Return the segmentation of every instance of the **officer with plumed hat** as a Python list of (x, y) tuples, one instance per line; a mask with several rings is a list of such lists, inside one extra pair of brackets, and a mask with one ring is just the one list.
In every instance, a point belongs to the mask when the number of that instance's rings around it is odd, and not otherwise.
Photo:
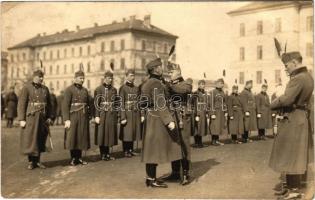
[(117, 88), (113, 87), (114, 67), (113, 63), (110, 64), (111, 69), (106, 71), (104, 74), (104, 79), (102, 84), (95, 89), (94, 96), (94, 103), (96, 107), (95, 112), (95, 124), (96, 122), (95, 131), (95, 145), (99, 146), (100, 154), (100, 159), (106, 161), (115, 160), (115, 158), (110, 155), (110, 148), (118, 144), (117, 128), (118, 118), (118, 111), (117, 106), (119, 99), (118, 100)]
[(176, 129), (175, 119), (167, 105), (166, 100), (168, 97), (168, 92), (166, 87), (162, 81), (162, 77), (163, 71), (161, 58), (156, 58), (148, 63), (146, 67), (149, 78), (143, 85), (141, 91), (141, 95), (146, 96), (148, 100), (148, 105), (146, 117), (146, 123), (145, 132), (143, 140), (142, 162), (146, 163), (146, 175), (147, 173), (146, 184), (149, 187), (153, 187), (166, 188), (167, 186), (165, 183), (161, 182), (156, 179), (156, 171), (158, 164), (169, 163), (176, 160), (180, 160), (182, 157), (181, 147), (178, 143), (178, 135)]
[[(23, 155), (27, 155), (29, 163), (28, 169), (40, 168), (42, 169), (46, 168), (40, 161), (41, 153), (46, 151), (46, 140), (48, 136), (49, 132), (49, 126), (52, 121), (50, 97), (49, 89), (44, 85), (43, 86), (44, 72), (40, 69), (38, 69), (33, 72), (33, 78), (32, 82), (28, 83), (23, 87), (19, 96), (18, 107), (18, 120), (20, 121), (21, 131), (21, 151)], [(42, 62), (40, 67), (42, 68)]]
[(62, 109), (65, 128), (64, 147), (70, 151), (71, 160), (69, 164), (73, 166), (80, 165), (85, 165), (88, 163), (82, 159), (82, 151), (87, 151), (90, 147), (90, 141), (89, 120), (92, 118), (89, 105), (91, 105), (89, 96), (88, 91), (83, 85), (85, 79), (85, 75), (82, 63), (80, 65), (80, 69), (74, 73), (74, 83), (65, 89), (64, 94), (63, 105)]

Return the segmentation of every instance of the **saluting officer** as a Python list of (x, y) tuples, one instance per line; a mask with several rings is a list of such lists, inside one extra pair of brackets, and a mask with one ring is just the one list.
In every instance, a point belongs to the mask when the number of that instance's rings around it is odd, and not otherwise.
[(198, 87), (197, 91), (194, 92), (192, 97), (194, 105), (194, 112), (195, 118), (194, 116), (195, 123), (194, 121), (195, 126), (194, 137), (195, 143), (195, 147), (200, 148), (202, 148), (208, 146), (208, 145), (202, 143), (202, 137), (208, 135), (210, 132), (209, 125), (208, 120), (209, 122), (208, 108), (209, 110), (208, 103), (208, 95), (206, 94), (205, 87), (205, 80), (199, 80), (198, 83)]
[(232, 93), (228, 98), (227, 102), (229, 122), (228, 125), (229, 134), (230, 133), (232, 138), (232, 142), (235, 144), (241, 144), (242, 142), (240, 141), (243, 133), (244, 133), (244, 117), (243, 110), (239, 94), (238, 93), (238, 85), (233, 85), (232, 88)]
[(21, 148), (22, 154), (27, 155), (29, 162), (28, 169), (32, 170), (33, 169), (38, 167), (44, 169), (45, 167), (40, 161), (41, 152), (45, 152), (46, 148), (45, 146), (47, 137), (49, 133), (49, 126), (51, 123), (51, 111), (50, 94), (48, 88), (42, 84), (44, 76), (44, 72), (40, 70), (36, 70), (33, 74), (33, 80), (31, 83), (27, 83), (22, 89), (19, 97), (18, 106), (18, 118), (20, 122), (21, 130)]
[(309, 110), (308, 110), (314, 86), (314, 81), (312, 77), (308, 72), (306, 67), (302, 65), (302, 55), (298, 52), (291, 52), (282, 54), (281, 59), (290, 78), (283, 95), (281, 95), (273, 101), (270, 106), (272, 110), (282, 110), (282, 115), (278, 117), (280, 119), (279, 124), (279, 130), (278, 134), (275, 138), (270, 158), (269, 166), (277, 172), (286, 174), (286, 180), (287, 186), (280, 194), (285, 195), (285, 199), (293, 199), (301, 197), (300, 191), (301, 175), (306, 172), (311, 157), (309, 148), (313, 147), (312, 140), (312, 134), (310, 127)]
[(64, 140), (65, 148), (70, 150), (71, 160), (70, 165), (74, 166), (79, 164), (84, 165), (88, 163), (82, 160), (82, 150), (87, 151), (90, 147), (90, 140), (89, 121), (91, 117), (90, 110), (89, 106), (90, 106), (88, 90), (83, 86), (85, 75), (81, 66), (79, 71), (75, 72), (74, 83), (65, 89), (64, 95), (63, 106), (63, 119), (65, 122), (65, 136)]
[(161, 59), (157, 58), (146, 65), (146, 67), (150, 77), (142, 86), (141, 95), (146, 96), (148, 100), (148, 105), (146, 123), (145, 132), (143, 140), (142, 162), (146, 163), (146, 174), (147, 172), (146, 185), (149, 187), (167, 187), (167, 185), (161, 182), (156, 180), (156, 169), (158, 164), (169, 163), (169, 162), (182, 159), (182, 154), (180, 145), (177, 142), (178, 135), (176, 129), (175, 120), (170, 111), (167, 105), (166, 100), (168, 93), (166, 87), (162, 82), (162, 77), (163, 71)]
[(117, 99), (118, 95), (117, 94), (117, 89), (112, 86), (113, 80), (113, 74), (112, 70), (107, 70), (104, 75), (104, 82), (99, 86), (95, 89), (94, 96), (94, 100), (96, 108), (95, 111), (95, 124), (96, 122), (95, 131), (95, 145), (99, 145), (101, 159), (106, 161), (115, 160), (115, 158), (110, 155), (110, 148), (118, 144), (117, 129), (118, 111), (116, 107)]
[(137, 105), (138, 103), (138, 98), (140, 94), (139, 88), (134, 85), (135, 75), (135, 70), (129, 68), (126, 73), (126, 82), (120, 87), (119, 91), (119, 95), (122, 101), (122, 105), (120, 113), (120, 117), (121, 129), (119, 137), (123, 144), (123, 150), (125, 154), (125, 157), (131, 157), (137, 155), (134, 151), (134, 141), (138, 141), (141, 140), (141, 115), (140, 110)]
[[(186, 185), (190, 183), (190, 173), (189, 175), (191, 155), (190, 150), (191, 124), (191, 119), (192, 111), (189, 107), (189, 102), (190, 95), (192, 91), (192, 85), (186, 82), (183, 78), (181, 74), (181, 70), (178, 64), (168, 62), (168, 71), (171, 80), (169, 84), (167, 84), (170, 96), (170, 100), (171, 110), (174, 111), (175, 116), (176, 120), (176, 124), (178, 127), (181, 135), (180, 142), (183, 153), (185, 153), (184, 157), (181, 160), (171, 161), (172, 171), (168, 176), (161, 178), (165, 181), (180, 181), (182, 185)], [(180, 176), (180, 171), (181, 165), (183, 170), (183, 176), (181, 180)]]
[(266, 129), (268, 129), (272, 128), (272, 115), (270, 107), (270, 100), (268, 94), (266, 93), (268, 86), (265, 80), (265, 84), (262, 85), (261, 91), (260, 93), (256, 95), (256, 99), (257, 117), (258, 135), (260, 140), (265, 140), (265, 133)]
[(224, 80), (221, 78), (216, 81), (216, 85), (215, 89), (210, 92), (210, 96), (211, 96), (209, 103), (210, 103), (210, 118), (211, 116), (210, 131), (212, 136), (212, 140), (211, 144), (217, 146), (221, 146), (225, 144), (219, 141), (219, 136), (222, 135), (225, 124), (225, 117), (227, 116), (226, 97), (225, 93), (223, 90), (224, 84)]
[(257, 121), (255, 99), (254, 95), (251, 90), (253, 85), (253, 81), (251, 80), (247, 80), (249, 81), (246, 81), (245, 87), (243, 91), (240, 94), (241, 101), (244, 113), (244, 127), (243, 141), (244, 143), (251, 142), (253, 141), (249, 138), (249, 133), (252, 131), (256, 131), (257, 129)]

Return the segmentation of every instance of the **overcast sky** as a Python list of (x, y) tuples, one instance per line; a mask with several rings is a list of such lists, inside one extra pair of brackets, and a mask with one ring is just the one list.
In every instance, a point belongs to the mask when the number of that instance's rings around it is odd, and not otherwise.
[(177, 55), (177, 61), (182, 67), (184, 77), (202, 78), (203, 72), (207, 73), (207, 78), (215, 79), (222, 75), (222, 68), (228, 68), (230, 60), (230, 51), (229, 44), (231, 40), (230, 31), (230, 18), (226, 13), (231, 10), (235, 9), (248, 3), (245, 2), (177, 2), (173, 3), (163, 2), (152, 2), (148, 3), (138, 2), (127, 3), (123, 2), (41, 2), (15, 3), (2, 3), (1, 22), (2, 37), (1, 48), (3, 51), (7, 48), (43, 32), (50, 34), (66, 29), (75, 30), (76, 24), (82, 28), (91, 27), (96, 22), (100, 25), (111, 23), (113, 20), (122, 21), (122, 18), (129, 18), (130, 15), (136, 15), (137, 18), (142, 19), (144, 15), (150, 14), (152, 24), (178, 36), (176, 51)]

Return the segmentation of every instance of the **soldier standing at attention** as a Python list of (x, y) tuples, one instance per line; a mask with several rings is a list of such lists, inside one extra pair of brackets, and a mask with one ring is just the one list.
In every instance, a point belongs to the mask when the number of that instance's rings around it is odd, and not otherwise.
[(125, 154), (125, 157), (131, 157), (137, 155), (134, 151), (134, 147), (133, 146), (135, 141), (141, 140), (141, 116), (140, 109), (138, 109), (137, 102), (140, 93), (139, 88), (134, 85), (135, 75), (135, 70), (129, 69), (126, 73), (126, 84), (122, 85), (119, 91), (119, 95), (122, 100), (122, 107), (120, 113), (120, 122), (122, 126), (119, 137), (123, 144), (123, 150)]
[(253, 141), (249, 138), (250, 131), (256, 131), (257, 129), (257, 120), (256, 111), (255, 98), (252, 92), (251, 91), (253, 85), (253, 81), (251, 80), (247, 81), (246, 82), (245, 87), (243, 91), (240, 93), (240, 97), (244, 113), (244, 128), (243, 141), (244, 143), (251, 142)]
[(80, 67), (81, 69), (75, 73), (74, 82), (72, 85), (65, 89), (64, 96), (63, 109), (63, 118), (65, 122), (65, 138), (64, 145), (65, 143), (65, 148), (70, 150), (71, 161), (70, 165), (74, 166), (79, 164), (84, 165), (88, 164), (87, 162), (82, 160), (82, 150), (87, 151), (90, 147), (90, 136), (89, 127), (90, 113), (89, 104), (90, 106), (88, 91), (83, 85), (85, 77), (82, 67)]
[(28, 169), (31, 170), (38, 167), (42, 169), (46, 168), (40, 161), (41, 152), (45, 152), (46, 148), (46, 141), (49, 131), (49, 126), (51, 123), (51, 111), (50, 96), (48, 88), (42, 84), (44, 76), (44, 72), (41, 70), (37, 70), (33, 72), (33, 80), (31, 83), (27, 83), (22, 89), (18, 103), (18, 118), (20, 122), (21, 130), (21, 148), (22, 154), (27, 155), (29, 163)]
[(225, 123), (225, 116), (227, 115), (226, 100), (226, 96), (224, 91), (223, 90), (224, 84), (224, 80), (221, 78), (216, 81), (216, 88), (210, 92), (211, 97), (210, 100), (210, 117), (211, 115), (210, 131), (212, 136), (212, 140), (211, 144), (217, 146), (221, 146), (225, 144), (219, 141), (219, 136), (222, 135)]
[(60, 94), (57, 98), (57, 104), (56, 119), (56, 125), (59, 125), (59, 120), (61, 117), (61, 125), (63, 125), (64, 121), (63, 123), (62, 110), (62, 105), (64, 97), (64, 93), (63, 89), (60, 93)]
[(146, 163), (146, 175), (147, 173), (146, 184), (149, 187), (160, 187), (165, 188), (168, 186), (162, 182), (156, 180), (156, 169), (158, 164), (168, 163), (174, 161), (182, 159), (181, 146), (177, 143), (178, 133), (176, 130), (175, 119), (172, 115), (166, 102), (167, 94), (166, 86), (162, 82), (162, 77), (163, 71), (161, 59), (157, 58), (146, 65), (147, 70), (150, 77), (142, 86), (141, 95), (148, 97), (148, 105), (145, 132), (143, 140), (142, 162)]
[(243, 143), (239, 140), (244, 132), (244, 119), (243, 110), (239, 94), (238, 93), (238, 86), (233, 84), (232, 89), (232, 93), (228, 98), (227, 104), (228, 110), (228, 115), (229, 119), (228, 128), (232, 138), (232, 142), (235, 144), (239, 144)]
[(269, 166), (275, 171), (286, 175), (286, 185), (280, 193), (284, 196), (284, 199), (293, 199), (300, 198), (301, 194), (299, 190), (301, 187), (301, 176), (306, 173), (309, 162), (312, 156), (308, 154), (313, 151), (309, 149), (313, 147), (312, 140), (312, 132), (310, 128), (309, 110), (308, 110), (314, 86), (314, 81), (312, 77), (308, 72), (306, 67), (302, 65), (302, 55), (298, 52), (282, 53), (281, 59), (290, 78), (283, 95), (281, 95), (273, 101), (270, 106), (272, 110), (282, 110), (282, 115), (278, 116), (279, 120), (279, 130), (278, 134), (275, 138), (270, 158)]
[(113, 78), (113, 71), (106, 71), (104, 75), (104, 82), (99, 86), (95, 89), (94, 96), (94, 103), (96, 107), (95, 112), (95, 124), (96, 122), (95, 131), (95, 145), (99, 145), (101, 159), (105, 161), (115, 160), (115, 158), (110, 156), (110, 148), (118, 144), (117, 131), (118, 110), (114, 108), (117, 98), (117, 89), (112, 86)]
[(271, 129), (272, 127), (272, 115), (270, 107), (270, 100), (268, 94), (266, 93), (268, 86), (266, 83), (262, 85), (262, 89), (260, 93), (256, 95), (256, 99), (257, 117), (258, 135), (260, 140), (265, 140), (265, 133), (266, 129)]
[(208, 135), (210, 131), (208, 122), (207, 122), (209, 117), (208, 114), (208, 102), (207, 95), (205, 91), (205, 80), (199, 80), (198, 83), (198, 87), (197, 91), (195, 91), (192, 98), (193, 100), (194, 105), (195, 123), (195, 134), (194, 132), (195, 147), (200, 148), (202, 148), (208, 146), (208, 145), (203, 144), (202, 139), (202, 137)]
[[(18, 98), (15, 92), (14, 91), (14, 86), (12, 86), (11, 85), (10, 90), (7, 94), (5, 98), (5, 103), (7, 111), (6, 113), (7, 123), (7, 128), (11, 128), (13, 127), (13, 123), (14, 119), (17, 115), (17, 110)], [(4, 103), (3, 101), (2, 103)]]

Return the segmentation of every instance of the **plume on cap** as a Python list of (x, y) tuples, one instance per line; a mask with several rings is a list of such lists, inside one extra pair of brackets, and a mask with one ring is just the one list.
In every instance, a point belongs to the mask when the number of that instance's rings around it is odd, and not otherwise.
[(113, 73), (114, 70), (114, 63), (111, 62), (110, 64), (110, 68)]
[(264, 83), (267, 84), (267, 80), (265, 79), (264, 78)]
[(279, 42), (275, 37), (274, 40), (274, 41), (278, 56), (281, 57), (281, 53), (282, 51), (281, 46)]
[(206, 80), (206, 73), (204, 71), (203, 75)]
[(169, 57), (174, 53), (175, 49), (175, 45), (172, 45), (172, 46), (169, 53)]
[(226, 73), (225, 69), (223, 69), (223, 73), (222, 71), (223, 75), (224, 78), (226, 74)]
[(235, 84), (237, 84), (237, 79), (235, 79)]
[(80, 63), (79, 68), (80, 69), (76, 72), (75, 73), (75, 77), (85, 76), (84, 71), (83, 63)]

